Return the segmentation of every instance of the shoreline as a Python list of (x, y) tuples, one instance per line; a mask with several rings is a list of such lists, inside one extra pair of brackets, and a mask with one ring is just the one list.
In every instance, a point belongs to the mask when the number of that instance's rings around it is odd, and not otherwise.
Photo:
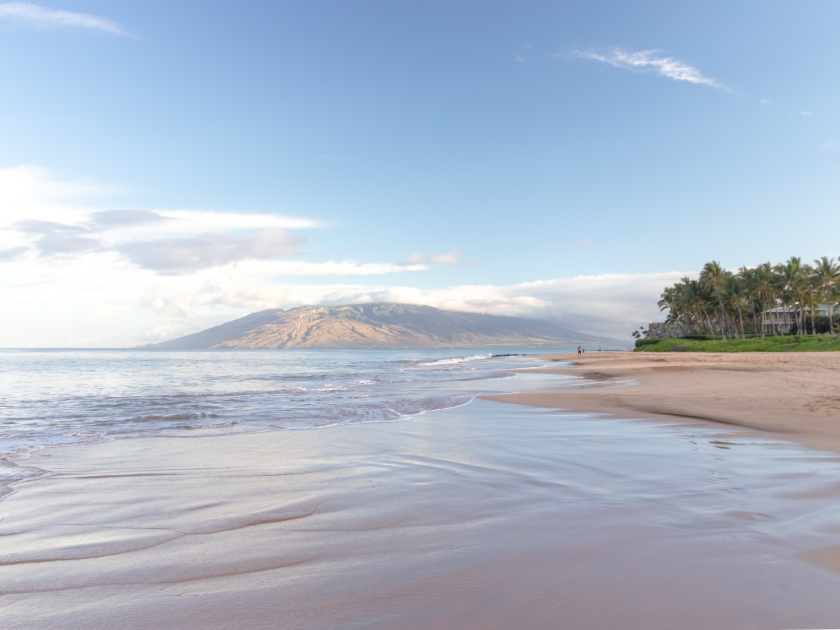
[[(379, 415), (373, 407), (369, 418), (356, 415), (324, 398), (319, 399), (320, 411), (307, 409), (305, 415), (293, 415), (271, 419), (243, 417), (234, 400), (231, 412), (202, 426), (205, 410), (200, 400), (190, 409), (188, 404), (181, 418), (180, 400), (170, 403), (176, 411), (168, 412), (169, 406), (154, 401), (151, 405), (124, 413), (124, 418), (119, 418), (120, 410), (115, 411), (118, 422), (112, 422), (112, 417), (99, 417), (99, 425), (82, 422), (65, 424), (59, 413), (58, 421), (43, 432), (11, 431), (0, 440), (0, 501), (12, 495), (19, 484), (50, 473), (34, 463), (40, 453), (62, 447), (76, 447), (99, 443), (149, 437), (217, 437), (221, 435), (338, 427), (347, 424), (385, 423), (406, 421), (428, 412), (467, 404), (482, 390), (477, 389), (462, 397), (457, 390), (449, 391), (447, 395), (458, 399), (423, 401), (419, 405), (382, 406)], [(494, 357), (488, 348), (471, 348), (467, 356), (431, 349), (426, 352), (415, 353), (412, 361), (406, 360), (405, 367), (425, 369), (442, 365), (446, 369), (457, 369), (463, 364), (469, 365), (474, 359)], [(199, 393), (192, 398), (221, 396), (224, 405), (244, 392), (223, 391), (209, 393), (213, 386), (212, 379), (208, 379), (208, 391)], [(273, 394), (296, 391), (296, 384), (288, 385), (281, 382), (276, 391), (265, 392), (258, 389), (246, 389), (247, 395)], [(338, 382), (335, 391), (347, 391), (380, 381)], [(170, 398), (189, 397), (197, 392), (166, 391), (163, 395)], [(494, 379), (500, 377), (512, 381), (514, 375), (499, 369), (493, 369)], [(135, 417), (162, 420), (150, 427), (138, 424)], [(332, 353), (334, 349), (306, 349), (296, 352), (309, 355), (327, 352)], [(108, 406), (114, 404), (111, 392), (101, 393), (94, 390), (93, 395), (104, 395)], [(133, 397), (116, 393), (116, 402), (121, 405), (127, 400), (133, 402)], [(404, 354), (404, 349), (375, 349), (391, 353)], [(338, 410), (333, 416), (316, 413), (325, 409)], [(23, 425), (32, 423), (31, 418), (23, 414), (18, 420), (24, 420)], [(513, 391), (503, 387), (487, 389), (482, 391)], [(224, 349), (226, 354), (240, 354), (238, 350)], [(165, 354), (183, 355), (183, 351), (166, 351)], [(293, 400), (286, 406), (293, 409), (297, 401)], [(305, 381), (301, 386), (304, 392), (310, 385)], [(127, 428), (119, 424), (122, 419), (127, 420)], [(353, 398), (368, 398), (366, 392)], [(281, 368), (288, 367), (287, 361), (279, 363)], [(323, 391), (333, 391), (328, 383)], [(211, 408), (206, 416), (212, 416), (215, 409)], [(566, 349), (553, 349), (552, 352), (564, 352)], [(316, 370), (325, 367), (316, 362)], [(413, 392), (419, 399), (423, 393)], [(245, 379), (252, 378), (253, 374), (246, 374)], [(316, 384), (314, 391), (316, 396), (319, 390)], [(176, 415), (172, 419), (164, 417), (172, 414)], [(535, 359), (538, 355), (534, 353), (529, 358)], [(45, 349), (35, 349), (36, 354)], [(207, 354), (203, 349), (197, 354)], [(83, 418), (82, 414), (71, 417)], [(57, 348), (56, 352), (67, 352)], [(270, 353), (260, 351), (264, 356)], [(176, 426), (193, 424), (197, 426)], [(173, 426), (165, 426), (169, 421)]]
[[(141, 630), (171, 627), (417, 629), (432, 627), (478, 629), (584, 627), (596, 622), (606, 628), (828, 626), (840, 613), (835, 594), (840, 565), (835, 535), (824, 527), (840, 494), (840, 458), (729, 426), (665, 422), (653, 415), (620, 413), (595, 419), (580, 413), (556, 411), (556, 404), (508, 405), (480, 398), (454, 407), (430, 411), (401, 421), (339, 424), (327, 431), (281, 430), (169, 438), (142, 436), (38, 451), (29, 462), (51, 474), (16, 484), (16, 491), (0, 504), (0, 624), (11, 629), (41, 625), (71, 628), (120, 627)], [(598, 395), (640, 390), (641, 386), (614, 388), (620, 368), (593, 367), (584, 373), (578, 368), (521, 368), (519, 374), (547, 374), (532, 385), (545, 386), (555, 379), (576, 387), (566, 374), (586, 377), (585, 391)], [(502, 396), (555, 396), (581, 393), (581, 389)], [(573, 362), (571, 355), (552, 355), (549, 360)]]
[(681, 421), (698, 421), (762, 432), (812, 448), (840, 453), (840, 353), (708, 353), (698, 354), (594, 353), (590, 356), (542, 355), (543, 359), (555, 362), (572, 362), (572, 368), (540, 368), (522, 371), (578, 376), (587, 380), (618, 384), (622, 380), (638, 383), (630, 387), (583, 387), (576, 390), (489, 395), (481, 398), (498, 402), (634, 418), (669, 418)]
[(370, 628), (411, 630), (432, 627), (478, 629), (584, 627), (596, 622), (604, 628), (827, 626), (840, 612), (836, 599), (835, 535), (822, 531), (824, 509), (840, 497), (840, 460), (801, 447), (726, 428), (612, 418), (591, 419), (583, 415), (476, 400), (469, 404), (425, 414), (406, 422), (339, 425), (328, 431), (274, 431), (177, 439), (141, 437), (38, 452), (32, 462), (54, 470), (51, 476), (23, 484), (0, 508), (0, 623), (11, 629), (33, 626), (155, 628)]

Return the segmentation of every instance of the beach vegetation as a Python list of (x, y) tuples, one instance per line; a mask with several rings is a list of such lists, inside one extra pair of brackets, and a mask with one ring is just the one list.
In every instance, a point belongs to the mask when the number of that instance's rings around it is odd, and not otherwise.
[(649, 345), (658, 344), (661, 340), (659, 339), (647, 338), (639, 339), (635, 340), (635, 347), (638, 348)]
[(742, 267), (736, 272), (726, 270), (717, 260), (706, 263), (697, 279), (685, 277), (672, 286), (664, 288), (658, 303), (660, 311), (667, 313), (665, 324), (656, 330), (651, 327), (645, 336), (679, 338), (689, 341), (702, 341), (706, 338), (724, 343), (732, 341), (749, 342), (751, 338), (786, 338), (799, 335), (810, 337), (825, 335), (835, 339), (840, 321), (840, 261), (825, 256), (814, 261), (814, 266), (803, 263), (801, 257), (790, 257), (786, 262), (773, 265), (769, 262), (752, 267)]
[(637, 346), (636, 351), (649, 352), (799, 352), (840, 351), (840, 337), (827, 335), (782, 335), (774, 337), (770, 336), (764, 338), (758, 337), (743, 339), (731, 339), (727, 341), (720, 339), (703, 341), (691, 339), (649, 339), (643, 341), (652, 342)]

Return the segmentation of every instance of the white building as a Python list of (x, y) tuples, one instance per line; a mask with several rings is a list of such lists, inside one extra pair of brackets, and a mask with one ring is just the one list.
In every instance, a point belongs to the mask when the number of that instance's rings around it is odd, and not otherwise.
[[(795, 323), (799, 307), (795, 306), (792, 307), (781, 307), (762, 312), (762, 328), (765, 334), (772, 334), (774, 330), (778, 334), (785, 334), (789, 332)], [(826, 305), (821, 305), (815, 308), (815, 316), (829, 317), (830, 307)], [(810, 318), (810, 307), (804, 307), (806, 318)], [(838, 308), (835, 304), (833, 308), (836, 316)]]

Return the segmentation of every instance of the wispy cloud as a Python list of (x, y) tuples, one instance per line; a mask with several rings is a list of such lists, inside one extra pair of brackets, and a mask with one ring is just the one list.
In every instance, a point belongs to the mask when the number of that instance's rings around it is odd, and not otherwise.
[[(128, 290), (154, 276), (175, 278), (223, 276), (273, 278), (289, 276), (366, 276), (424, 271), (431, 265), (460, 264), (457, 251), (428, 255), (418, 253), (413, 262), (369, 263), (350, 260), (337, 261), (289, 260), (304, 254), (299, 250), (306, 238), (291, 232), (298, 229), (322, 228), (325, 224), (306, 218), (273, 214), (183, 210), (100, 209), (88, 207), (83, 200), (109, 193), (109, 188), (82, 182), (58, 182), (51, 179), (46, 171), (34, 167), (0, 168), (0, 265), (16, 265), (13, 275), (34, 275), (61, 262), (60, 268), (74, 276), (66, 281), (69, 287), (78, 278), (102, 275), (107, 268), (114, 277), (123, 277)], [(418, 254), (424, 262), (417, 262)]]
[(277, 229), (265, 229), (252, 236), (240, 237), (213, 233), (187, 238), (168, 238), (126, 243), (116, 248), (133, 262), (141, 267), (165, 274), (181, 274), (237, 262), (248, 259), (267, 260), (299, 254), (298, 249), (305, 239)]
[(711, 78), (704, 76), (699, 69), (672, 57), (662, 55), (661, 51), (653, 50), (630, 52), (615, 48), (609, 52), (605, 53), (575, 50), (572, 54), (577, 57), (601, 62), (620, 68), (631, 70), (654, 71), (661, 76), (676, 80), (728, 90), (728, 87)]
[(94, 212), (91, 215), (91, 221), (94, 227), (102, 229), (111, 229), (158, 223), (173, 219), (169, 217), (164, 217), (155, 212), (143, 210), (119, 209)]
[(581, 242), (580, 241), (579, 246), (584, 247), (588, 247), (596, 245), (593, 241), (589, 240), (585, 240)]
[(458, 250), (453, 250), (443, 253), (427, 254), (421, 251), (416, 252), (412, 254), (409, 260), (409, 265), (431, 265), (452, 266), (462, 264), (466, 264), (460, 259)]
[(19, 246), (7, 249), (0, 249), (0, 262), (6, 261), (10, 261), (20, 257), (28, 251), (28, 248)]
[(30, 236), (38, 236), (32, 244), (42, 257), (61, 256), (69, 256), (96, 249), (100, 246), (99, 241), (84, 235), (90, 232), (86, 228), (49, 221), (33, 219), (27, 219), (16, 223), (11, 226), (14, 231)]
[(42, 27), (57, 27), (91, 29), (116, 35), (128, 35), (120, 24), (101, 16), (50, 9), (33, 4), (20, 2), (10, 2), (8, 3), (0, 3), (0, 19), (9, 19), (16, 20)]
[(813, 113), (807, 110), (805, 111), (800, 112), (801, 115), (805, 117), (813, 117)]

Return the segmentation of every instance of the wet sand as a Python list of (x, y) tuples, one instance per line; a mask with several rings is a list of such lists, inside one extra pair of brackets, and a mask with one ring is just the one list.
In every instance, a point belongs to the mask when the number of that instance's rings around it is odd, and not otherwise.
[[(573, 375), (616, 387), (595, 388), (583, 387), (558, 392), (507, 394), (486, 397), (497, 401), (590, 412), (617, 414), (623, 417), (662, 417), (695, 419), (763, 431), (816, 448), (840, 452), (840, 353), (650, 353), (593, 353), (579, 357), (572, 355), (573, 367), (538, 369), (531, 372)], [(549, 361), (570, 362), (570, 355), (551, 355), (543, 357)], [(632, 383), (633, 387), (620, 387)]]
[(840, 624), (840, 578), (828, 562), (840, 541), (840, 457), (731, 427), (595, 416), (479, 400), (469, 405), (400, 422), (216, 437), (134, 439), (44, 451), (27, 462), (53, 471), (52, 476), (18, 485), (18, 492), (0, 503), (0, 627), (9, 628), (702, 628), (831, 627)]

